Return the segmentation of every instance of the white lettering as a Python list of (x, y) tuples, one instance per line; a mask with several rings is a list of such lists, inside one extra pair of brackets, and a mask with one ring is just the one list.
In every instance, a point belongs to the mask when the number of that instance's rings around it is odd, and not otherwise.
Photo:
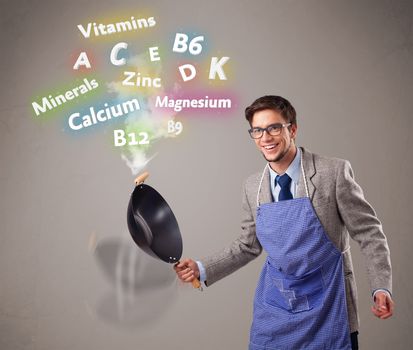
[(83, 25), (80, 24), (77, 26), (78, 28), (85, 38), (89, 38), (90, 37), (91, 29), (91, 23), (88, 23), (87, 28), (87, 30), (84, 29)]
[(74, 66), (73, 67), (74, 70), (78, 70), (79, 66), (84, 66), (89, 69), (91, 68), (91, 64), (90, 63), (87, 55), (86, 52), (81, 52)]
[(160, 59), (158, 49), (160, 48), (156, 47), (150, 47), (149, 50), (150, 59), (152, 62), (155, 61), (160, 61)]
[(115, 129), (117, 130), (114, 130), (114, 144), (116, 147), (120, 146), (124, 146), (126, 143), (125, 134), (124, 130), (119, 129)]
[(217, 75), (218, 73), (220, 80), (227, 80), (227, 79), (223, 70), (222, 67), (229, 59), (229, 57), (223, 57), (218, 61), (218, 57), (212, 57), (210, 67), (209, 75), (209, 79), (215, 80), (216, 73)]
[(76, 125), (75, 123), (74, 125), (74, 119), (80, 117), (80, 114), (78, 113), (73, 113), (69, 118), (69, 126), (74, 130), (79, 130), (83, 128), (84, 127), (80, 124)]
[[(193, 79), (196, 75), (196, 70), (194, 66), (190, 64), (185, 64), (183, 65), (178, 67), (182, 77), (183, 81), (188, 81)], [(187, 75), (185, 70), (189, 70), (190, 71), (190, 75)]]
[(186, 42), (188, 41), (188, 37), (186, 34), (180, 33), (176, 33), (176, 34), (173, 47), (173, 52), (176, 52), (183, 53), (187, 50), (187, 46)]
[(121, 66), (126, 64), (126, 59), (124, 58), (119, 59), (117, 58), (118, 54), (121, 49), (127, 49), (128, 45), (128, 44), (124, 42), (119, 42), (121, 43), (118, 43), (113, 47), (111, 51), (110, 58), (111, 63), (115, 66)]
[(134, 77), (136, 73), (134, 72), (124, 71), (124, 75), (128, 76), (122, 81), (122, 85), (129, 86), (134, 86), (134, 83), (129, 81)]

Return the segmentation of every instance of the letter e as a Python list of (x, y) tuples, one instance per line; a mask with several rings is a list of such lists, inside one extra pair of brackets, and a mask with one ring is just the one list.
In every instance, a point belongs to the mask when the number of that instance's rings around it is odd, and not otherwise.
[(152, 62), (155, 61), (160, 61), (160, 59), (158, 49), (160, 48), (156, 47), (150, 47), (149, 49), (150, 59)]

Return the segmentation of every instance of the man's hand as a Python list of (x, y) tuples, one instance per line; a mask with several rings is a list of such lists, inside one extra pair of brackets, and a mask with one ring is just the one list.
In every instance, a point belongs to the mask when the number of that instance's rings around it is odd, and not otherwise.
[(184, 282), (189, 283), (193, 281), (194, 279), (199, 278), (200, 274), (197, 263), (194, 260), (190, 259), (184, 259), (174, 266), (174, 270), (175, 270), (179, 279)]
[(392, 316), (394, 307), (394, 303), (392, 299), (387, 293), (383, 292), (377, 292), (375, 296), (375, 305), (371, 308), (374, 315), (381, 319), (386, 319)]

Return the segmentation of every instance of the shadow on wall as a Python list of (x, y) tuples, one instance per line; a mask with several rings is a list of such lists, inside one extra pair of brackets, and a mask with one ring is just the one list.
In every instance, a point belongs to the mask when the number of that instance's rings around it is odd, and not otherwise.
[(177, 297), (177, 280), (172, 265), (157, 260), (149, 256), (138, 248), (132, 240), (112, 238), (99, 240), (95, 245), (93, 251), (96, 263), (112, 286), (97, 303), (92, 311), (99, 319), (123, 328), (134, 328), (152, 323), (161, 317)]

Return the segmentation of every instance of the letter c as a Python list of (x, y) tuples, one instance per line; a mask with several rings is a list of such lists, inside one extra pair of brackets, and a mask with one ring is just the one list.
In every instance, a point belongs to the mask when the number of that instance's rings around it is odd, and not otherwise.
[(70, 115), (69, 120), (68, 122), (71, 129), (75, 130), (79, 130), (83, 128), (82, 124), (78, 125), (75, 125), (73, 122), (74, 119), (80, 117), (80, 114), (78, 113), (72, 113), (74, 114)]
[(119, 42), (121, 43), (118, 43), (113, 47), (111, 51), (110, 58), (111, 63), (115, 66), (121, 66), (126, 64), (126, 59), (124, 58), (119, 59), (117, 58), (118, 54), (121, 49), (127, 49), (128, 45), (128, 44), (124, 42)]

